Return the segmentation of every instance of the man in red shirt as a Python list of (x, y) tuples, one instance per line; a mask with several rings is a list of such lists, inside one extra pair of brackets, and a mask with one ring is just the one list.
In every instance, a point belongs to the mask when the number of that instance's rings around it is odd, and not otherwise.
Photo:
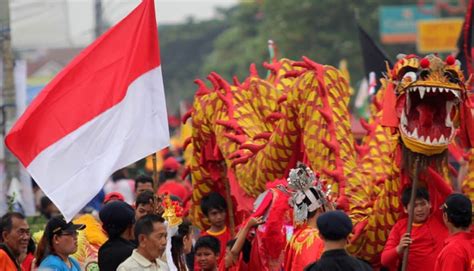
[[(409, 250), (407, 270), (413, 270), (417, 271), (424, 270), (430, 271), (434, 269), (436, 258), (442, 248), (444, 240), (448, 237), (448, 231), (443, 222), (442, 217), (442, 213), (439, 207), (435, 207), (434, 212), (430, 215), (431, 206), (429, 192), (424, 188), (418, 188), (416, 192), (416, 198), (414, 204), (414, 215), (413, 226), (411, 236), (407, 233), (408, 218), (401, 218), (393, 227), (388, 238), (381, 256), (381, 264), (391, 270), (398, 270), (402, 263), (403, 252), (409, 245)], [(401, 199), (405, 212), (409, 209), (409, 203), (412, 188), (408, 188), (403, 191)]]
[(461, 194), (451, 194), (446, 200), (442, 207), (443, 213), (443, 219), (449, 231), (450, 236), (446, 240), (443, 248), (437, 258), (435, 268), (436, 271), (470, 271), (474, 270), (474, 241), (470, 228), (472, 221), (472, 204), (469, 198)]

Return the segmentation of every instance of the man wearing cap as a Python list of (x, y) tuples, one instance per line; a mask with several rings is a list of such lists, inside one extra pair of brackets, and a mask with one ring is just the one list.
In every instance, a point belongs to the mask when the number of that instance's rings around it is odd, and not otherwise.
[(21, 254), (26, 254), (30, 235), (29, 227), (25, 217), (21, 213), (11, 212), (6, 214), (1, 218), (0, 227), (1, 238), (0, 251), (0, 270), (21, 270), (21, 268), (18, 260)]
[(435, 271), (470, 271), (474, 270), (474, 241), (472, 233), (470, 229), (472, 221), (472, 204), (469, 198), (462, 194), (450, 194), (446, 200), (442, 207), (443, 213), (443, 219), (449, 231), (450, 236), (445, 240), (443, 249), (441, 251), (436, 260), (435, 267)]
[(136, 247), (132, 240), (134, 239), (133, 230), (133, 225), (135, 222), (135, 210), (128, 204), (121, 201), (114, 201), (106, 204), (99, 213), (99, 216), (103, 224), (103, 228), (110, 239), (102, 245), (99, 250), (98, 257), (99, 269), (106, 271), (115, 271), (120, 264), (128, 258)]
[(327, 270), (336, 271), (340, 270), (349, 271), (361, 271), (372, 270), (372, 268), (366, 263), (351, 256), (346, 252), (345, 247), (348, 243), (347, 239), (352, 230), (352, 223), (349, 217), (342, 211), (329, 211), (319, 216), (317, 220), (317, 224), (319, 231), (324, 243), (324, 251), (320, 258), (320, 259), (306, 267), (305, 270), (312, 271), (318, 271)]

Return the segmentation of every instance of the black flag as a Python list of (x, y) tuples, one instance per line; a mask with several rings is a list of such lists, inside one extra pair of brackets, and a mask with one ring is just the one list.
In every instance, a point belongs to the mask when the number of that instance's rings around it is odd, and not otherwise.
[(386, 67), (386, 60), (391, 68), (392, 64), (387, 55), (381, 48), (368, 34), (357, 21), (357, 28), (358, 28), (360, 44), (363, 58), (365, 73), (367, 77), (370, 72), (375, 72), (377, 80), (376, 79), (377, 85), (376, 90), (378, 90), (380, 86), (379, 80), (387, 70)]

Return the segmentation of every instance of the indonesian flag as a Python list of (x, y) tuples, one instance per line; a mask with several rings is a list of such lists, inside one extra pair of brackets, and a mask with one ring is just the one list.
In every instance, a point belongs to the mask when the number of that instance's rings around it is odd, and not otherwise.
[(68, 221), (86, 205), (100, 190), (109, 176), (115, 171), (165, 147), (169, 144), (169, 135), (165, 100), (160, 61), (157, 27), (153, 0), (144, 0), (136, 9), (82, 52), (47, 85), (18, 120), (5, 139), (6, 145), (21, 162), (45, 193), (57, 206)]

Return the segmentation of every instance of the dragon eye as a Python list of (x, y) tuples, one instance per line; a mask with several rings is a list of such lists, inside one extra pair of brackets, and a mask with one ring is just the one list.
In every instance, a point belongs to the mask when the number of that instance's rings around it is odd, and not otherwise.
[(450, 71), (446, 71), (444, 74), (445, 76), (449, 81), (449, 82), (453, 83), (458, 84), (460, 81), (458, 77), (455, 73)]
[(417, 80), (417, 76), (415, 72), (411, 71), (404, 74), (403, 79), (404, 80), (409, 80), (409, 82), (413, 82)]

